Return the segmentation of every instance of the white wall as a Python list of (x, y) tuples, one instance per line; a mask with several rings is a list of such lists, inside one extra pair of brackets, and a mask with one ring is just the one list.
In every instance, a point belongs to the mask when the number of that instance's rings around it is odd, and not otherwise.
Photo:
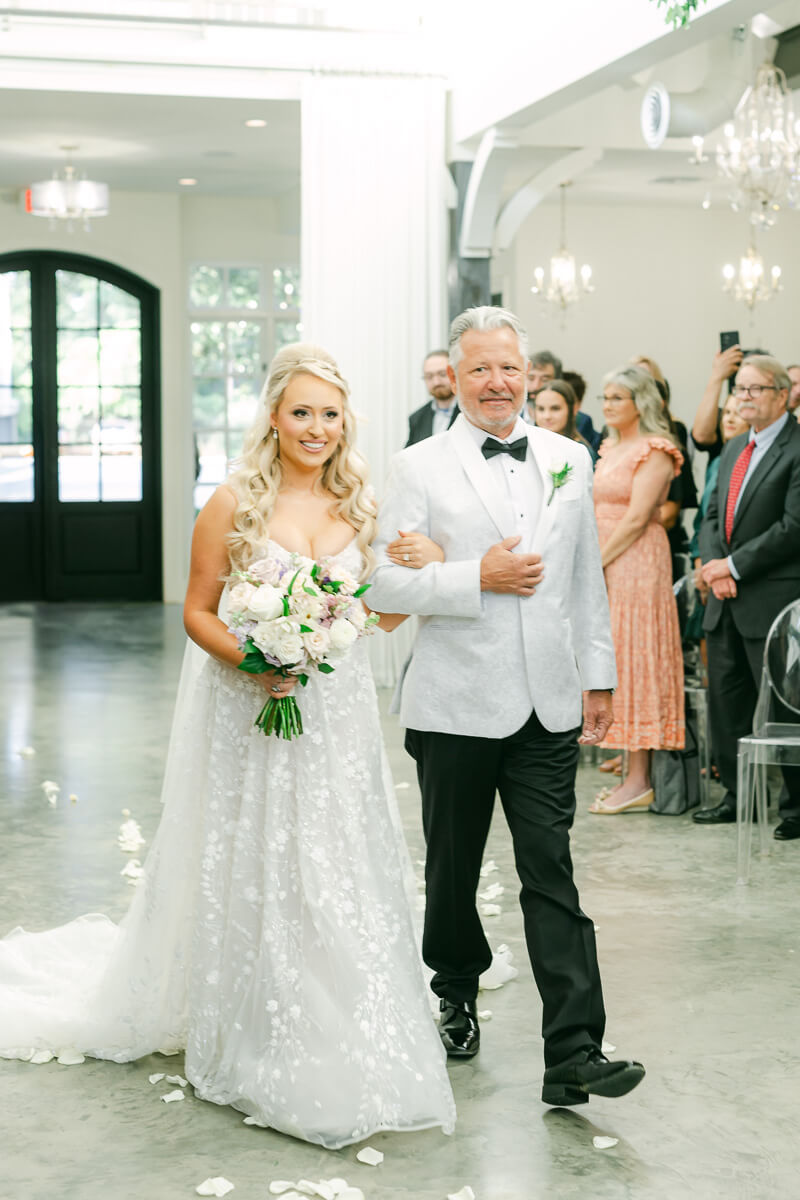
[(589, 381), (584, 409), (602, 425), (597, 397), (604, 373), (635, 355), (646, 354), (657, 361), (671, 384), (673, 413), (690, 426), (705, 384), (721, 330), (739, 330), (744, 346), (764, 346), (785, 363), (800, 361), (800, 251), (800, 212), (782, 212), (776, 227), (758, 239), (767, 267), (776, 262), (783, 268), (784, 291), (750, 313), (721, 291), (723, 265), (746, 251), (748, 232), (744, 219), (721, 206), (705, 211), (699, 207), (658, 207), (572, 204), (568, 211), (568, 244), (578, 263), (591, 264), (597, 291), (568, 313), (565, 324), (543, 313), (539, 300), (529, 291), (535, 266), (547, 267), (558, 242), (558, 207), (548, 203), (531, 213), (497, 271), (507, 282), (503, 298), (529, 329), (532, 349), (549, 348), (563, 358), (565, 368), (580, 371)]
[(51, 231), (48, 221), (26, 215), (11, 203), (0, 207), (0, 253), (26, 249), (69, 251), (108, 260), (141, 276), (161, 291), (162, 427), (162, 520), (164, 599), (170, 603), (182, 600), (185, 587), (193, 516), (192, 503), (194, 464), (191, 431), (191, 404), (187, 304), (187, 284), (189, 264), (206, 259), (261, 263), (266, 266), (299, 264), (299, 203), (281, 199), (138, 193), (114, 191), (109, 216), (95, 221), (89, 233), (78, 227), (70, 235), (62, 225)]

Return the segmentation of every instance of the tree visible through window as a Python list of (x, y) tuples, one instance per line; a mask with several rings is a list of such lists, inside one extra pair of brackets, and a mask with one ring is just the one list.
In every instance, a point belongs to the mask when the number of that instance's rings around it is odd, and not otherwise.
[(241, 451), (243, 433), (253, 421), (271, 355), (284, 345), (302, 338), (299, 270), (291, 267), (276, 268), (269, 274), (256, 265), (198, 264), (190, 272), (189, 288), (192, 383), (192, 417), (196, 467), (194, 503), (198, 511), (229, 472), (230, 463)]

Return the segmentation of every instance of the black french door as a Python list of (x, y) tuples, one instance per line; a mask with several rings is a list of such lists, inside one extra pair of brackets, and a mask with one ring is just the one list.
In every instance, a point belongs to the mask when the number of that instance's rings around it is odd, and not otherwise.
[(161, 599), (159, 292), (151, 284), (110, 263), (81, 255), (33, 251), (0, 255), (0, 543), (4, 565), (0, 575), (0, 600)]

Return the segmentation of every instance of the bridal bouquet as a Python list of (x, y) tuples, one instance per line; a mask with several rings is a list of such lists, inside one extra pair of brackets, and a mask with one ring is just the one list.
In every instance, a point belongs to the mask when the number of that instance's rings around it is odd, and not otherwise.
[[(238, 668), (253, 675), (272, 670), (284, 678), (295, 674), (304, 687), (312, 669), (324, 674), (333, 673), (335, 660), (342, 657), (360, 637), (370, 632), (379, 619), (378, 614), (367, 615), (359, 599), (369, 588), (343, 572), (335, 579), (324, 559), (319, 562), (295, 554), (286, 565), (268, 557), (255, 561), (246, 570), (233, 573), (236, 581), (229, 592), (228, 626), (246, 655)], [(302, 715), (294, 695), (268, 698), (254, 723), (267, 735), (274, 733), (288, 740), (303, 733)]]

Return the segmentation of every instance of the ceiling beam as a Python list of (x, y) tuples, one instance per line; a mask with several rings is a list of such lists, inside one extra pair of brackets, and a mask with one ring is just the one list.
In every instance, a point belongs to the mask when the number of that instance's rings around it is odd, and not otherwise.
[(495, 227), (493, 243), (493, 253), (500, 253), (508, 248), (524, 220), (541, 202), (547, 194), (562, 183), (571, 181), (589, 169), (602, 159), (604, 152), (603, 147), (588, 147), (573, 152), (559, 159), (534, 176), (509, 199), (503, 208)]

